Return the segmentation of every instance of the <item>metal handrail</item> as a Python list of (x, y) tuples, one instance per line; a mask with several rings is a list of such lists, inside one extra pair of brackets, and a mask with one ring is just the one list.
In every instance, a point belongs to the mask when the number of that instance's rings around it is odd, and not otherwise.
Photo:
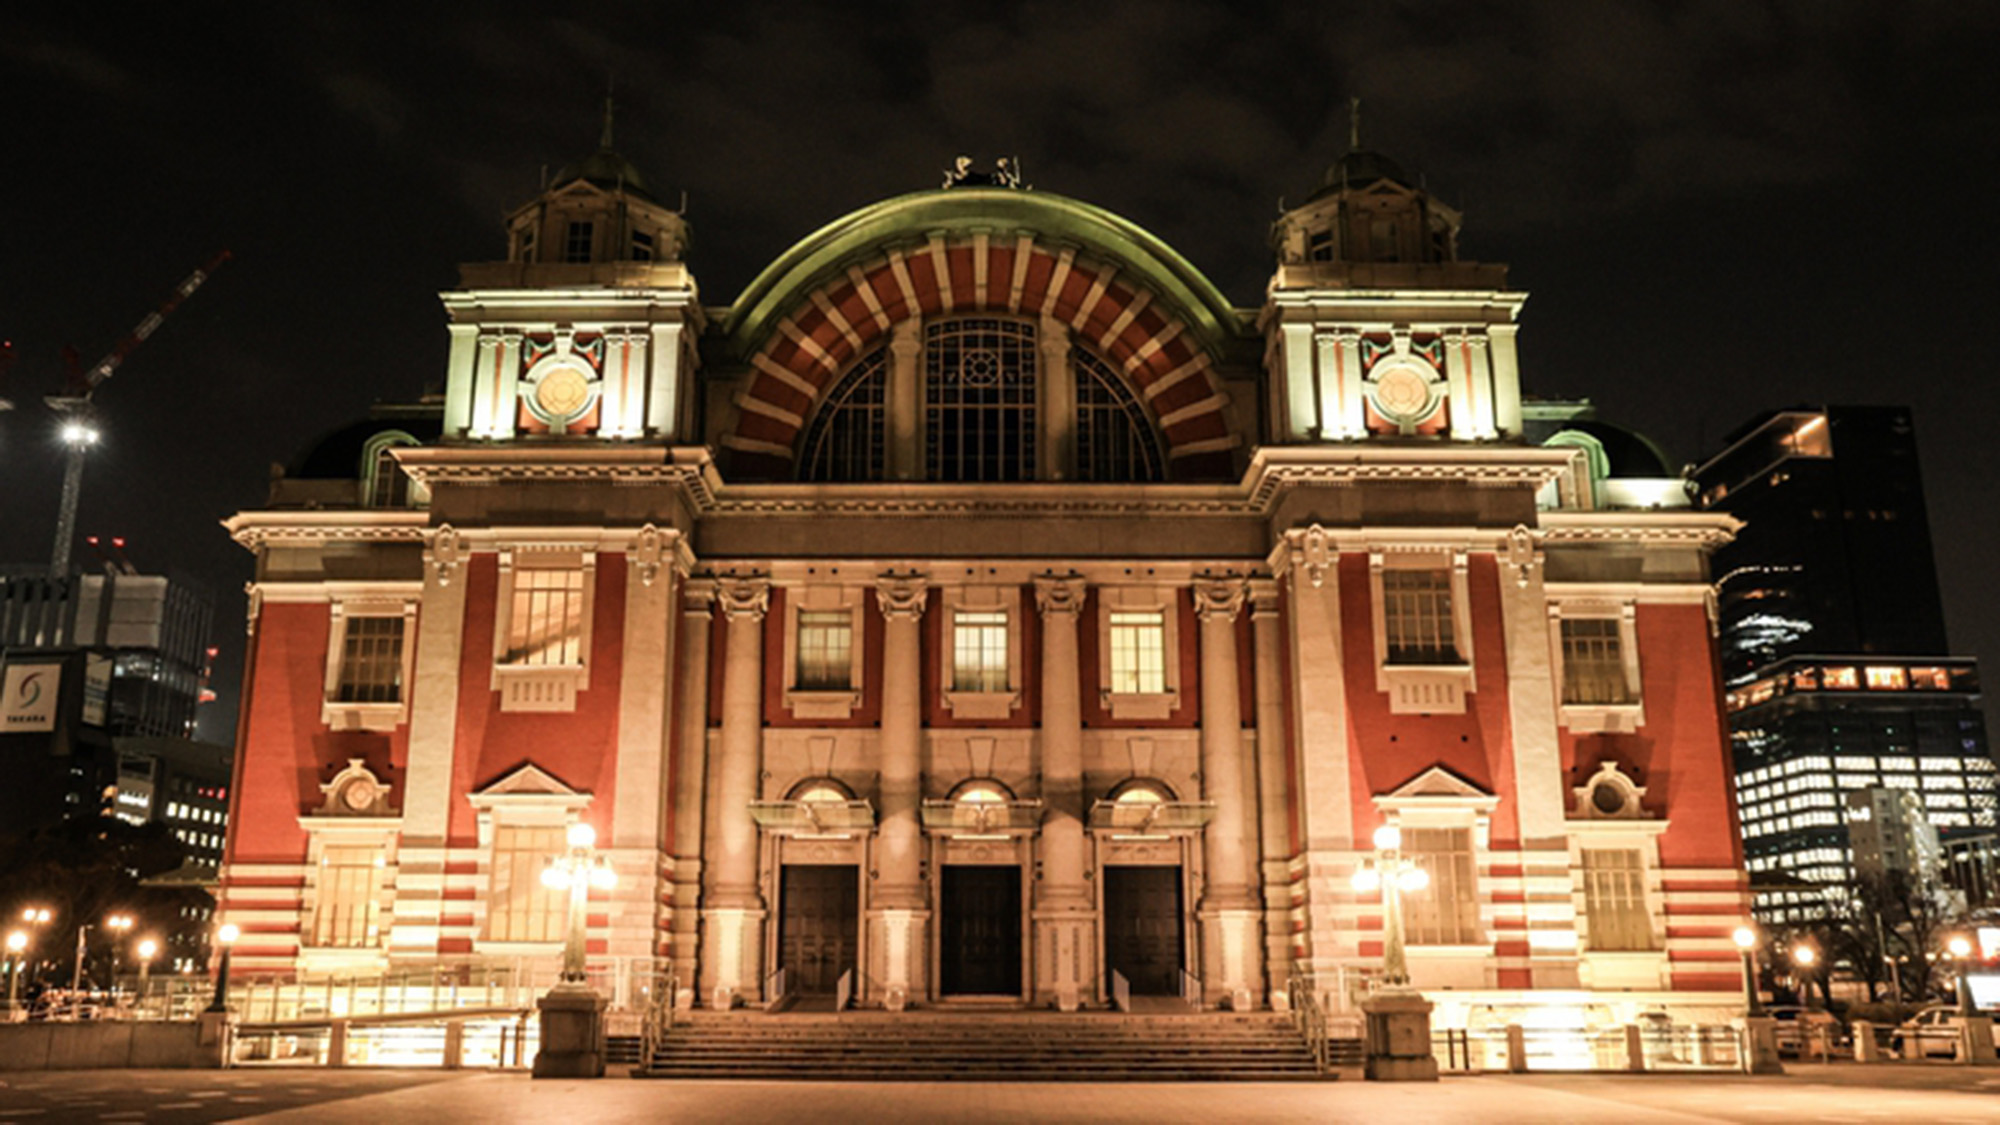
[(1318, 1072), (1325, 1073), (1330, 1066), (1329, 1021), (1311, 977), (1304, 975), (1293, 975), (1286, 984), (1289, 1014), (1312, 1056)]
[(852, 1001), (855, 984), (855, 970), (850, 967), (842, 972), (837, 982), (836, 989), (835, 1012), (844, 1011)]
[(678, 978), (676, 974), (654, 975), (650, 986), (651, 990), (641, 1023), (641, 1065), (648, 1068), (652, 1066), (668, 1034), (674, 1028), (676, 1015), (675, 1008), (678, 991)]

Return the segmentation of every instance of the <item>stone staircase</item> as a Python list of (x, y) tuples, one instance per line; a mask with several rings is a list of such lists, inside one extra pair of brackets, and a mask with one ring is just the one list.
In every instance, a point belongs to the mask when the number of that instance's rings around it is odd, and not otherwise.
[(1276, 1081), (1324, 1079), (1288, 1018), (1276, 1013), (1151, 1015), (1001, 1011), (957, 1012), (927, 1010), (897, 1014), (866, 1010), (829, 1014), (738, 1012), (683, 1013), (651, 1062), (632, 1069), (635, 1077), (886, 1081)]

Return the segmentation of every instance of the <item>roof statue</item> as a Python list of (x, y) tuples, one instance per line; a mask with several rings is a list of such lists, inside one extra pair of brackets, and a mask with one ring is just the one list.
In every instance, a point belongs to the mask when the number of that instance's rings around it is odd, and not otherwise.
[(1031, 186), (1024, 183), (1020, 175), (1018, 157), (1001, 157), (996, 160), (994, 171), (989, 173), (972, 170), (972, 157), (961, 155), (954, 160), (954, 167), (945, 171), (942, 189), (950, 189), (956, 187), (999, 187), (1020, 190), (1032, 190)]

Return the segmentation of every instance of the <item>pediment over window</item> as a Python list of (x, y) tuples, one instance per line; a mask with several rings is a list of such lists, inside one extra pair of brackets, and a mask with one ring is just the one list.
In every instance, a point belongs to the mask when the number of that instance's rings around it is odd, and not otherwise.
[(489, 808), (496, 804), (535, 803), (580, 810), (592, 800), (591, 794), (575, 790), (530, 761), (467, 797), (476, 808)]
[(1423, 771), (1393, 790), (1375, 797), (1375, 804), (1384, 810), (1445, 806), (1489, 812), (1499, 803), (1497, 796), (1440, 765), (1435, 765)]
[(1647, 788), (1640, 785), (1614, 761), (1607, 760), (1600, 763), (1595, 773), (1581, 785), (1572, 788), (1573, 804), (1570, 816), (1574, 820), (1644, 820), (1653, 818), (1643, 806)]

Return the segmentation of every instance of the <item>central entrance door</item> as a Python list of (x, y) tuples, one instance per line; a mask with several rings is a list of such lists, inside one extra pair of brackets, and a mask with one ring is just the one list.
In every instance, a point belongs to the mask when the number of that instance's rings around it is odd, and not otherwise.
[(940, 935), (940, 991), (946, 995), (1019, 995), (1021, 990), (1021, 870), (1018, 866), (948, 865), (943, 868)]
[(786, 969), (789, 987), (800, 994), (834, 994), (840, 975), (855, 964), (858, 939), (858, 868), (853, 865), (784, 865), (782, 871), (778, 950), (778, 965)]
[(1124, 974), (1134, 995), (1179, 995), (1178, 972), (1183, 964), (1182, 886), (1180, 867), (1107, 866), (1104, 870), (1105, 882), (1104, 927), (1107, 968)]

